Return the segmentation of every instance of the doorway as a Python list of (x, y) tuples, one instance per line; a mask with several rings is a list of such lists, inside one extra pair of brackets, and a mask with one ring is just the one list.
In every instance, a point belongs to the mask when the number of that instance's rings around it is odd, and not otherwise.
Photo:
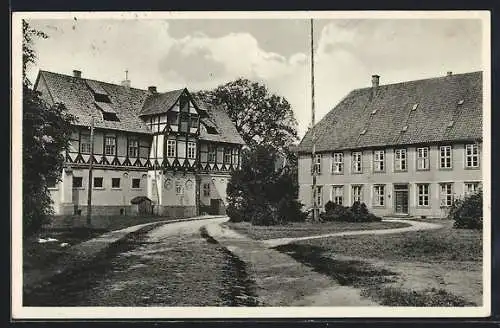
[(408, 184), (395, 184), (394, 187), (394, 203), (395, 213), (398, 214), (408, 214), (408, 203), (409, 197)]

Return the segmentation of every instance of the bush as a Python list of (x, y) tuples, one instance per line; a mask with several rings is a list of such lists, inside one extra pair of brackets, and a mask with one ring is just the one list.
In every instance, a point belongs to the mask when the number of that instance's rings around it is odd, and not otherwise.
[(330, 201), (325, 204), (325, 212), (320, 214), (320, 218), (325, 221), (334, 221), (357, 222), (366, 222), (381, 221), (381, 218), (369, 212), (366, 204), (358, 202), (354, 202), (350, 208), (337, 204)]
[(483, 214), (482, 210), (483, 204), (483, 200), (482, 189), (480, 191), (474, 194), (469, 195), (462, 199), (455, 200), (448, 214), (448, 219), (454, 220), (454, 228), (465, 229), (477, 229), (481, 230), (483, 226)]
[(274, 167), (276, 160), (276, 151), (267, 146), (257, 146), (256, 148), (243, 153), (242, 168), (232, 172), (231, 179), (227, 187), (228, 206), (226, 212), (232, 222), (250, 222), (254, 225), (269, 225), (282, 224), (288, 222), (301, 222), (306, 220), (306, 214), (300, 210), (303, 205), (296, 200), (296, 183), (291, 173), (287, 172), (276, 171)]

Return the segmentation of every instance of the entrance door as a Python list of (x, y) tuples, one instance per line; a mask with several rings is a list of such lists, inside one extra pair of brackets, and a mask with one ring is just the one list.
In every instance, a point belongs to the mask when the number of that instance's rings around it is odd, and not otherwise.
[(408, 185), (394, 185), (394, 199), (395, 205), (394, 203), (396, 213), (404, 214), (408, 214)]
[(214, 215), (218, 215), (220, 211), (221, 200), (219, 199), (212, 199), (210, 200), (211, 208), (211, 212), (210, 214)]

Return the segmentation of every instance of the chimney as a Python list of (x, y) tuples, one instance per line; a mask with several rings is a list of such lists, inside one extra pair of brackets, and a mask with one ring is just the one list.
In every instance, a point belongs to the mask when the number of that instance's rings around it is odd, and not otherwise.
[(157, 92), (156, 86), (149, 86), (148, 88), (148, 92), (151, 94), (156, 94)]
[(131, 82), (128, 78), (128, 70), (125, 70), (125, 81), (124, 79), (121, 83), (121, 85), (127, 88), (130, 88), (131, 84)]
[(73, 70), (73, 77), (80, 78), (81, 78), (81, 76), (82, 72), (79, 70)]
[(377, 92), (377, 88), (379, 87), (379, 82), (380, 76), (378, 75), (372, 75), (372, 95), (373, 99), (375, 97)]
[(446, 75), (449, 77), (450, 76), (452, 76), (453, 72), (452, 71), (448, 71)]

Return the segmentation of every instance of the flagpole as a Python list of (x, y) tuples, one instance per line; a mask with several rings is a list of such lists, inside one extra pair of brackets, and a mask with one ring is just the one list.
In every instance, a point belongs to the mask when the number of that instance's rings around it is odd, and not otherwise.
[(87, 225), (90, 226), (91, 224), (91, 220), (92, 198), (92, 171), (93, 165), (94, 143), (94, 119), (92, 116), (91, 120), (90, 135), (90, 157), (89, 162), (88, 183), (88, 190), (87, 211)]
[(312, 216), (313, 222), (317, 220), (317, 201), (316, 192), (317, 194), (316, 181), (317, 169), (315, 161), (316, 153), (315, 145), (316, 141), (315, 131), (314, 127), (315, 123), (315, 104), (314, 73), (314, 30), (313, 21), (312, 17), (310, 21), (311, 47), (311, 95), (312, 99), (311, 108), (312, 109), (311, 114), (312, 143), (312, 192), (313, 202), (312, 200), (313, 208)]

